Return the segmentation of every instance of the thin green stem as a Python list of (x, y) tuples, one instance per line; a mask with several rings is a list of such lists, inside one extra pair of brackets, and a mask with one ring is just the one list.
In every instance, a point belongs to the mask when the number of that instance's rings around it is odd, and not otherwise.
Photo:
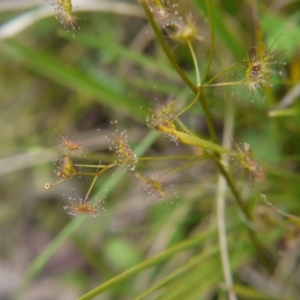
[(77, 173), (75, 174), (71, 177), (77, 176), (98, 176), (97, 174), (99, 173), (97, 172), (85, 172), (77, 171), (79, 172), (75, 172)]
[(250, 223), (251, 221), (251, 216), (244, 204), (241, 196), (238, 191), (236, 187), (233, 179), (229, 173), (227, 171), (224, 166), (221, 162), (217, 156), (213, 157), (216, 164), (217, 164), (218, 168), (221, 173), (225, 178), (234, 196), (235, 197), (240, 208), (243, 212), (244, 214), (247, 218)]
[[(58, 181), (52, 184), (48, 183), (45, 184), (45, 188), (48, 189), (52, 188), (53, 186), (58, 184), (64, 181), (69, 179), (69, 177), (68, 177), (61, 179)], [(47, 186), (49, 187), (46, 187)]]
[[(207, 9), (207, 11), (210, 27), (210, 49), (208, 63), (202, 82), (206, 82), (205, 81), (208, 76), (212, 62), (213, 57), (214, 53), (214, 46), (215, 38), (214, 27), (213, 16), (210, 3), (209, 0), (205, 0), (205, 4)], [(212, 121), (212, 117), (205, 98), (203, 94), (200, 98), (201, 103), (204, 111), (207, 124), (210, 135), (213, 142), (217, 142), (217, 136), (216, 132), (215, 127)]]
[(203, 93), (200, 97), (200, 101), (204, 112), (204, 114), (208, 128), (210, 134), (211, 140), (215, 143), (219, 142), (218, 141), (218, 140), (214, 124), (213, 123), (212, 116), (206, 101), (205, 95), (204, 97)]
[(99, 176), (97, 175), (96, 175), (93, 180), (86, 195), (85, 200), (87, 200), (90, 193), (97, 180)]
[(86, 195), (85, 200), (87, 200), (89, 195), (97, 180), (100, 175), (110, 168), (114, 167), (117, 164), (112, 164), (110, 165), (102, 166), (103, 168), (101, 171), (97, 172), (92, 182)]
[(177, 114), (177, 118), (178, 117), (189, 109), (197, 102), (201, 92), (200, 93), (200, 89), (197, 94), (196, 95), (196, 96), (190, 104), (179, 113)]
[(241, 81), (230, 82), (226, 82), (220, 83), (212, 84), (202, 85), (205, 87), (209, 87), (224, 86), (234, 86), (242, 84), (244, 82), (243, 80)]
[[(226, 229), (226, 181), (224, 177), (219, 173), (217, 191), (217, 218), (219, 241), (221, 257), (223, 273), (227, 292), (229, 300), (237, 300), (236, 294), (233, 289), (233, 282), (230, 265), (229, 259), (227, 238)], [(233, 123), (234, 118), (233, 105), (231, 99), (227, 104), (224, 119), (224, 127), (222, 147), (226, 148), (230, 148), (230, 137), (232, 136), (234, 124)], [(227, 156), (221, 154), (221, 162), (224, 166), (227, 165)]]
[(109, 169), (113, 168), (114, 167), (118, 165), (116, 163), (112, 163), (114, 164), (107, 165), (104, 167), (98, 172), (83, 172), (79, 171), (74, 174), (74, 176), (78, 175), (87, 176), (99, 176)]
[(203, 86), (205, 86), (209, 85), (212, 82), (225, 73), (231, 71), (231, 70), (239, 67), (241, 66), (235, 65), (233, 66), (232, 66), (222, 71), (213, 77), (208, 81), (207, 81), (206, 85)]
[(202, 83), (205, 82), (205, 81), (208, 76), (212, 62), (213, 57), (214, 53), (214, 44), (215, 40), (214, 27), (213, 16), (209, 0), (205, 0), (208, 16), (210, 28), (210, 49), (208, 63), (203, 79)]
[(99, 169), (102, 168), (106, 168), (107, 165), (96, 165), (80, 164), (74, 164), (75, 167), (90, 168), (95, 168)]
[(146, 161), (165, 160), (174, 160), (191, 159), (195, 159), (195, 155), (180, 155), (178, 156), (165, 156), (147, 157), (143, 157), (139, 158), (139, 162), (142, 161)]
[[(201, 84), (201, 80), (200, 73), (197, 60), (193, 47), (190, 41), (188, 40), (187, 39), (187, 44), (191, 54), (193, 61), (195, 69), (196, 77), (196, 82), (197, 86), (200, 86)], [(199, 91), (198, 92), (199, 94)]]
[(184, 82), (196, 93), (198, 92), (198, 88), (193, 83), (187, 76), (185, 72), (181, 69), (165, 41), (161, 33), (161, 32), (153, 18), (152, 13), (144, 2), (142, 2), (142, 5), (144, 9), (149, 21), (156, 36), (164, 52), (175, 69)]
[(211, 258), (211, 257), (216, 255), (218, 250), (217, 248), (212, 247), (207, 251), (199, 254), (189, 261), (187, 262), (182, 266), (178, 268), (173, 272), (172, 273), (153, 285), (147, 290), (137, 297), (135, 300), (140, 300), (144, 299), (148, 296), (155, 291), (171, 282), (180, 276), (182, 276), (187, 272), (198, 265)]
[[(248, 223), (252, 224), (252, 217), (251, 215), (244, 204), (243, 200), (236, 187), (233, 179), (229, 173), (227, 171), (217, 156), (216, 157), (215, 155), (214, 160), (217, 165), (219, 170), (226, 180), (226, 181), (230, 188), (234, 196), (239, 207), (245, 216), (246, 216)], [(271, 266), (270, 265), (269, 260), (261, 244), (258, 240), (256, 236), (256, 234), (253, 230), (252, 226), (248, 227), (249, 235), (251, 239), (257, 250), (261, 260), (267, 268), (271, 270)]]
[(180, 166), (180, 167), (172, 169), (172, 170), (166, 172), (161, 175), (162, 177), (168, 175), (175, 173), (179, 171), (181, 171), (194, 165), (206, 159), (210, 159), (212, 157), (209, 155), (205, 155), (207, 156), (202, 156), (200, 159), (200, 157), (192, 162), (191, 163), (187, 163), (183, 165)]
[(191, 134), (191, 132), (183, 122), (178, 118), (177, 118), (176, 122), (178, 126), (178, 128), (179, 128), (184, 132), (188, 134)]
[[(183, 70), (179, 66), (168, 46), (165, 41), (159, 29), (154, 20), (150, 10), (149, 9), (146, 4), (142, 2), (142, 5), (154, 32), (163, 50), (171, 63), (178, 73), (182, 79), (191, 89), (196, 95), (199, 91), (201, 94), (204, 90), (200, 88), (192, 83)], [(204, 97), (200, 97), (200, 101), (204, 112), (208, 128), (212, 141), (217, 142), (217, 135), (212, 120), (212, 116), (209, 109)], [(206, 3), (210, 19), (211, 31), (211, 45), (214, 46), (214, 33), (212, 20), (212, 16), (209, 4), (207, 0)], [(213, 50), (211, 49), (208, 66), (207, 65), (206, 73), (204, 77), (206, 77), (209, 71), (213, 55)]]

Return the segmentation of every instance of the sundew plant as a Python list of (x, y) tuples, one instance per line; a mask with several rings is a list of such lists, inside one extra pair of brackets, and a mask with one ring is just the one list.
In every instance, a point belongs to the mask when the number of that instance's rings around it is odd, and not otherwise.
[(300, 110), (299, 3), (295, 1), (140, 0), (124, 1), (46, 0), (40, 3), (15, 1), (0, 2), (0, 32), (3, 146), (0, 164), (3, 181), (0, 220), (2, 234), (0, 263), (6, 266), (7, 278), (14, 275), (16, 279), (0, 288), (0, 299), (156, 299), (161, 300), (272, 299), (277, 300), (298, 299), (300, 292), (299, 275), (300, 217)]

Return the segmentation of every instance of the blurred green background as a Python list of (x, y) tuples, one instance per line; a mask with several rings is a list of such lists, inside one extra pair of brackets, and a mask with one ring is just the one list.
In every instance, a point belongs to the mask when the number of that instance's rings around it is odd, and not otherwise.
[[(82, 197), (88, 189), (91, 178), (71, 179), (46, 192), (43, 184), (56, 181), (53, 161), (60, 157), (55, 148), (57, 135), (62, 135), (85, 141), (90, 153), (86, 158), (87, 163), (97, 163), (110, 155), (104, 137), (97, 129), (112, 130), (110, 122), (118, 119), (118, 128), (127, 130), (130, 144), (142, 154), (153, 156), (188, 155), (198, 151), (184, 145), (176, 146), (147, 127), (146, 117), (151, 114), (152, 107), (173, 98), (182, 107), (193, 99), (193, 94), (182, 82), (163, 53), (137, 1), (77, 1), (72, 4), (81, 28), (74, 37), (55, 19), (52, 7), (41, 0), (0, 1), (0, 127), (0, 299), (75, 299), (109, 279), (167, 249), (200, 234), (207, 235), (202, 240), (184, 250), (168, 255), (150, 268), (139, 271), (94, 299), (135, 299), (153, 285), (191, 262), (191, 267), (184, 270), (161, 289), (142, 299), (226, 299), (215, 229), (215, 195), (217, 172), (213, 163), (205, 162), (173, 174), (166, 179), (170, 200), (162, 203), (144, 197), (128, 174), (106, 175), (98, 180), (92, 195), (99, 195), (108, 190), (105, 201), (106, 214), (97, 218), (72, 218), (62, 209), (74, 189), (76, 195)], [(300, 108), (299, 1), (222, 1), (212, 0), (211, 4), (215, 27), (215, 48), (210, 77), (231, 66), (232, 62), (241, 62), (246, 56), (247, 45), (255, 40), (252, 9), (257, 4), (259, 22), (268, 46), (282, 33), (274, 48), (281, 63), (273, 68), (282, 74), (273, 76), (274, 87), (264, 90), (267, 99), (254, 102), (235, 99), (235, 142), (248, 142), (265, 169), (266, 180), (258, 184), (249, 183), (247, 176), (236, 175), (236, 183), (252, 212), (256, 224), (247, 224), (228, 193), (228, 240), (234, 280), (240, 299), (296, 299), (300, 293), (299, 238), (299, 227), (285, 220), (274, 210), (261, 201), (261, 193), (281, 211), (300, 216)], [(201, 0), (187, 1), (177, 1), (179, 16), (193, 9), (203, 41), (195, 45), (200, 68), (204, 73), (210, 49), (210, 31), (205, 3)], [(231, 98), (232, 90), (229, 86), (207, 89), (206, 95), (221, 139), (226, 104)], [(270, 257), (270, 270), (262, 266), (248, 237), (246, 226), (254, 226)], [(181, 119), (190, 128), (205, 138), (207, 131), (200, 106), (196, 106)], [(179, 63), (191, 78), (195, 79), (192, 60), (187, 49), (171, 41), (165, 36)], [(146, 170), (156, 176), (184, 163), (178, 159), (139, 164), (139, 170)], [(238, 72), (220, 77), (220, 82), (241, 78)], [(276, 115), (269, 112), (279, 105), (282, 110)]]

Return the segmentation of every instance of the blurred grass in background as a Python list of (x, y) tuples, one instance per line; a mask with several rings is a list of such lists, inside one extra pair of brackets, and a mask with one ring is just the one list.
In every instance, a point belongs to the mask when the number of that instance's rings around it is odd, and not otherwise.
[[(55, 181), (53, 161), (60, 155), (55, 149), (56, 137), (61, 134), (85, 141), (91, 153), (86, 159), (95, 163), (107, 156), (105, 140), (97, 128), (110, 130), (110, 121), (118, 119), (118, 128), (127, 130), (130, 144), (142, 154), (153, 156), (189, 155), (195, 150), (183, 145), (176, 147), (165, 138), (147, 128), (145, 119), (153, 106), (171, 97), (180, 103), (188, 104), (193, 95), (176, 74), (156, 41), (142, 9), (135, 1), (77, 1), (74, 5), (81, 29), (74, 38), (54, 18), (51, 7), (41, 1), (14, 1), (0, 1), (0, 103), (1, 107), (0, 162), (0, 228), (1, 232), (0, 253), (0, 299), (75, 299), (111, 278), (169, 248), (187, 242), (190, 237), (198, 237), (197, 241), (172, 252), (152, 263), (151, 268), (140, 269), (94, 299), (226, 299), (215, 227), (215, 205), (216, 169), (208, 162), (204, 162), (167, 178), (179, 197), (161, 204), (140, 194), (134, 183), (126, 173), (101, 177), (96, 184), (95, 196), (108, 189), (105, 207), (107, 214), (94, 219), (72, 218), (62, 209), (73, 189), (78, 196), (85, 194), (91, 178), (72, 179), (48, 191), (44, 191), (44, 183)], [(261, 161), (266, 172), (266, 181), (252, 185), (238, 174), (236, 181), (254, 216), (255, 224), (246, 224), (230, 195), (227, 212), (229, 249), (236, 291), (240, 299), (296, 299), (300, 293), (299, 244), (299, 227), (285, 220), (274, 210), (261, 201), (261, 193), (281, 211), (300, 216), (300, 110), (299, 97), (300, 73), (299, 38), (300, 5), (298, 1), (258, 1), (259, 20), (268, 46), (282, 33), (277, 43), (287, 50), (277, 58), (287, 63), (279, 66), (282, 75), (274, 78), (274, 87), (265, 90), (266, 100), (254, 102), (233, 100), (235, 104), (235, 142), (249, 142), (256, 157)], [(255, 40), (251, 12), (253, 1), (214, 1), (212, 5), (216, 36), (214, 57), (210, 77), (231, 66), (232, 61), (242, 61), (246, 56), (247, 45)], [(204, 72), (207, 63), (210, 37), (206, 8), (203, 0), (183, 1), (179, 2), (178, 12), (184, 14), (191, 6), (198, 17), (199, 31), (204, 41), (195, 46), (200, 68)], [(231, 100), (231, 87), (219, 87), (205, 91), (218, 130), (221, 137), (226, 102)], [(271, 266), (269, 270), (262, 266), (248, 237), (246, 226), (255, 226), (260, 239), (268, 250)], [(206, 137), (207, 133), (201, 107), (196, 106), (182, 119), (191, 128)], [(168, 40), (180, 65), (194, 78), (193, 63), (186, 49)], [(151, 162), (150, 168), (155, 174), (180, 166), (181, 161)], [(286, 98), (292, 90), (297, 91), (291, 102), (280, 114), (268, 113)], [(158, 282), (162, 285), (169, 274), (174, 275), (162, 289), (154, 290), (151, 297), (136, 298)], [(31, 25), (13, 35), (14, 24), (24, 25), (25, 16), (30, 19)], [(223, 77), (227, 82), (240, 75), (230, 73)], [(149, 169), (145, 162), (140, 168)]]

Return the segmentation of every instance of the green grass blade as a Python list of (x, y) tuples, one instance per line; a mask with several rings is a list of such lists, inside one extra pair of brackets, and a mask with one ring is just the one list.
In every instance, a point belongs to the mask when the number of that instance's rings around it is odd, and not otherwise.
[(104, 291), (112, 287), (137, 274), (141, 271), (157, 264), (169, 258), (174, 254), (181, 251), (195, 246), (200, 244), (208, 238), (216, 234), (215, 229), (211, 229), (205, 231), (196, 237), (185, 241), (178, 244), (155, 256), (131, 268), (111, 279), (107, 281), (103, 284), (79, 298), (79, 300), (85, 300), (90, 299)]
[[(219, 39), (223, 41), (224, 45), (229, 49), (233, 56), (237, 59), (242, 59), (245, 55), (245, 49), (242, 44), (234, 34), (232, 28), (226, 23), (226, 19), (219, 8), (216, 2), (211, 7), (211, 12), (213, 16), (214, 26), (215, 32)], [(205, 1), (201, 0), (194, 0), (195, 3), (207, 18), (208, 14), (206, 7)]]
[(121, 109), (133, 115), (133, 117), (140, 118), (146, 118), (146, 112), (141, 111), (140, 107), (143, 103), (135, 99), (127, 98), (125, 92), (120, 91), (118, 92), (109, 85), (87, 75), (83, 71), (79, 70), (72, 66), (67, 66), (56, 59), (48, 55), (30, 48), (14, 40), (10, 40), (2, 44), (2, 48), (8, 56), (19, 62), (26, 64), (27, 67), (44, 76), (58, 83), (59, 84), (77, 92), (93, 97), (105, 105), (109, 106), (114, 109)]

